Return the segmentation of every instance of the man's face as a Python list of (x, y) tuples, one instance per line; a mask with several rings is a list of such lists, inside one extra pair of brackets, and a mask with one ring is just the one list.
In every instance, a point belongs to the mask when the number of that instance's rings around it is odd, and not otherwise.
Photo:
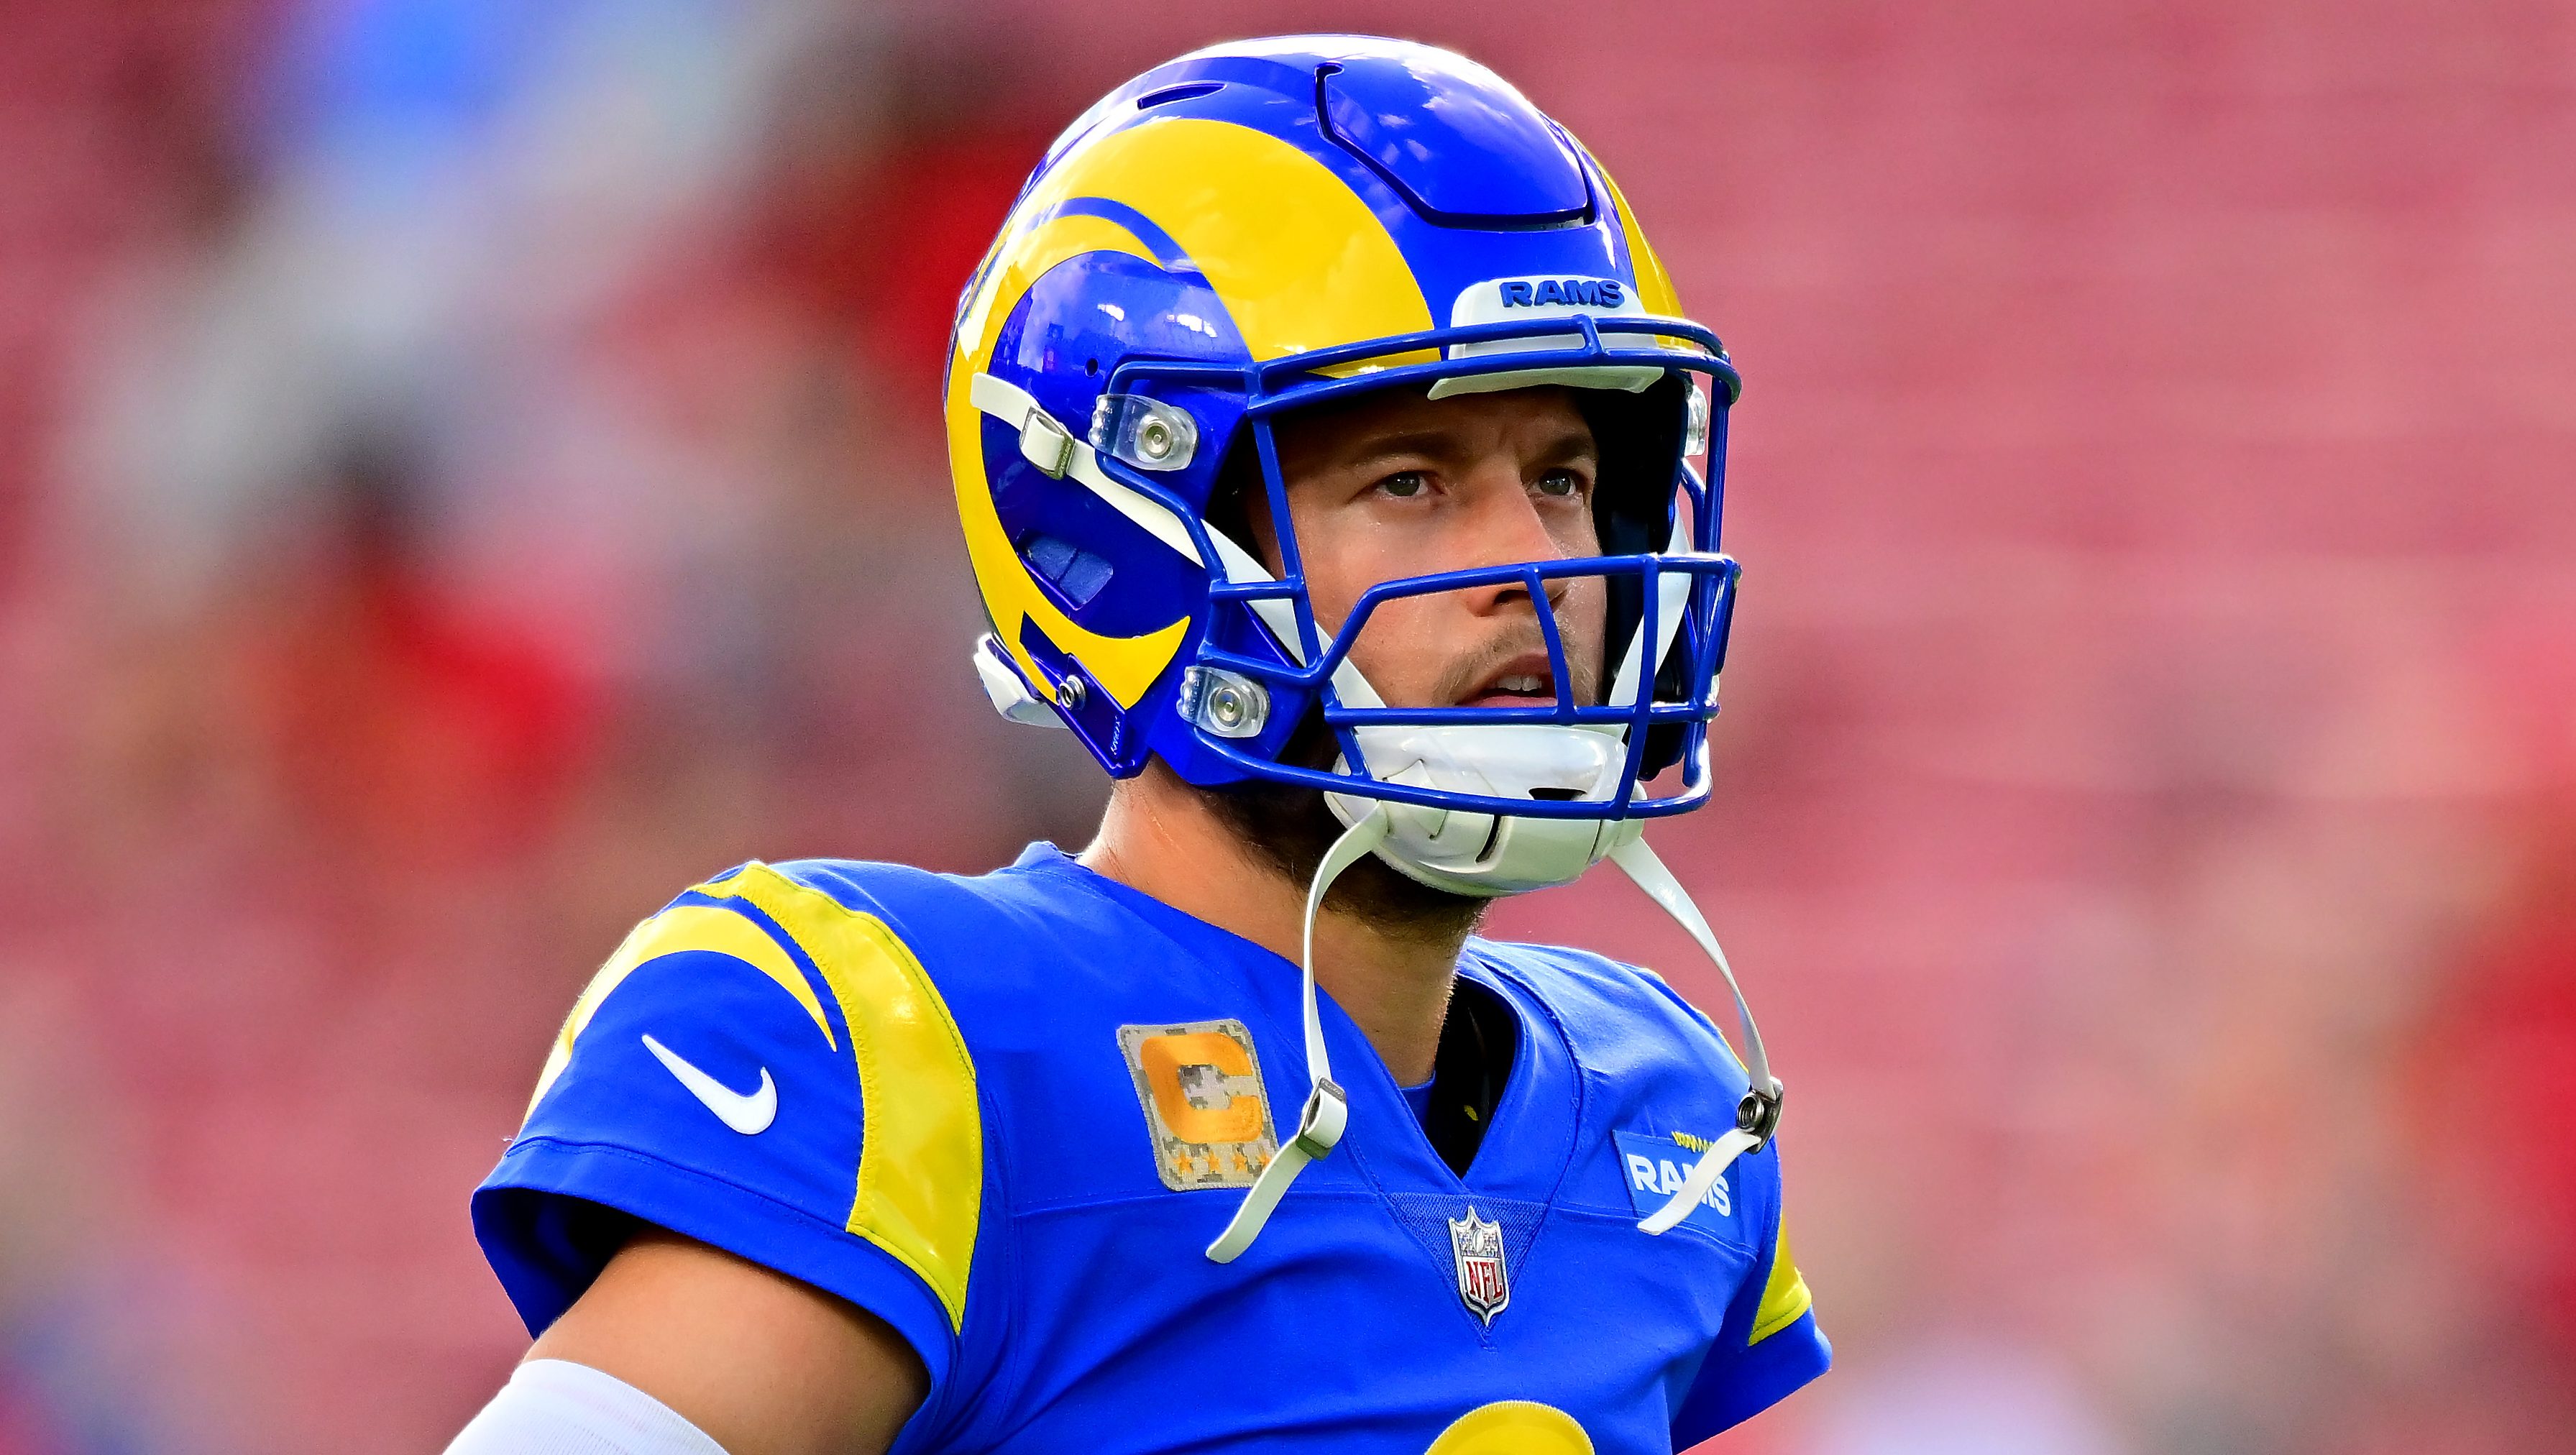
[[(1327, 638), (1341, 627), (1364, 590), (1384, 581), (1459, 569), (1594, 555), (1598, 549), (1591, 502), (1599, 462), (1593, 435), (1565, 389), (1551, 387), (1433, 399), (1395, 389), (1346, 406), (1281, 421), (1276, 437), (1289, 507), (1314, 611)], [(1351, 652), (1352, 661), (1391, 707), (1552, 705), (1557, 696), (1535, 602), (1518, 583), (1388, 599), (1377, 608)], [(1546, 582), (1578, 704), (1598, 702), (1608, 607), (1605, 581), (1589, 576)], [(1265, 491), (1254, 489), (1247, 504), (1255, 545), (1275, 571), (1279, 566)]]

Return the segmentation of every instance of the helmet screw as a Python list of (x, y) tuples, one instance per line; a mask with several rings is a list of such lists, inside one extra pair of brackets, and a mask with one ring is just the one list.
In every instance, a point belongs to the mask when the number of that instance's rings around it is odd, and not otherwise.
[(1181, 697), (1184, 713), (1201, 728), (1221, 738), (1239, 739), (1257, 736), (1264, 728), (1270, 712), (1269, 694), (1261, 683), (1228, 670), (1193, 665), (1184, 674)]
[(1087, 697), (1087, 690), (1083, 678), (1078, 675), (1067, 675), (1058, 686), (1057, 702), (1067, 710), (1078, 711), (1083, 707)]
[(1139, 426), (1137, 441), (1140, 452), (1150, 459), (1161, 460), (1170, 455), (1175, 444), (1172, 427), (1163, 419), (1150, 417)]
[(1231, 729), (1239, 727), (1249, 715), (1249, 706), (1243, 694), (1235, 684), (1221, 681), (1211, 689), (1208, 700), (1208, 709), (1212, 724), (1221, 729)]

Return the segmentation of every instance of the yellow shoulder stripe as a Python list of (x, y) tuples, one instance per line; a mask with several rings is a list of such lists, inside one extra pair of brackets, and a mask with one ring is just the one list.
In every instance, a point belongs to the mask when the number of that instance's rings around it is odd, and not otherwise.
[(1772, 1265), (1747, 1344), (1756, 1344), (1794, 1323), (1813, 1306), (1811, 1293), (1793, 1259), (1783, 1216), (1774, 1245)]
[(634, 970), (661, 956), (684, 951), (710, 951), (741, 960), (759, 970), (793, 996), (836, 1050), (837, 1042), (811, 986), (784, 949), (757, 925), (729, 909), (686, 905), (669, 908), (637, 925), (583, 990), (556, 1038), (529, 1104), (530, 1112), (568, 1065), (575, 1042), (604, 1001)]
[(821, 972), (847, 1026), (862, 1097), (864, 1134), (847, 1227), (918, 1273), (941, 1300), (953, 1328), (961, 1328), (980, 1210), (982, 1157), (980, 1112), (974, 1068), (954, 1019), (918, 959), (884, 923), (755, 861), (727, 878), (699, 887), (710, 896), (739, 898), (758, 907), (791, 935)]

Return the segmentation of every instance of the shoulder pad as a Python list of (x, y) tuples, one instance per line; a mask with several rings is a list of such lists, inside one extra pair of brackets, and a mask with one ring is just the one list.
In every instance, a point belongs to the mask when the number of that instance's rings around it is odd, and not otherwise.
[(949, 1009), (913, 951), (885, 918), (779, 869), (754, 861), (693, 888), (635, 928), (581, 994), (550, 1052), (518, 1142), (614, 1146), (784, 1204), (875, 1245), (924, 1280), (955, 1326), (961, 1322), (982, 1197), (982, 1134), (974, 1065)]

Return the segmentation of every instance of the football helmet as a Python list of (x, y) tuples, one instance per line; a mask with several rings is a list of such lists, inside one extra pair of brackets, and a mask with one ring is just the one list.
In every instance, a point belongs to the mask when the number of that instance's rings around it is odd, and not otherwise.
[[(961, 524), (991, 627), (973, 655), (994, 706), (1015, 721), (1063, 723), (1115, 777), (1160, 758), (1186, 782), (1221, 789), (1259, 779), (1317, 789), (1347, 828), (1309, 889), (1307, 1046), (1315, 1087), (1299, 1134), (1211, 1256), (1252, 1233), (1304, 1158), (1330, 1148), (1342, 1115), (1313, 1010), (1311, 921), (1333, 877), (1368, 852), (1434, 888), (1486, 897), (1570, 882), (1606, 856), (1623, 865), (1724, 965), (1704, 922), (1639, 837), (1646, 821), (1701, 806), (1711, 791), (1706, 745), (1739, 570), (1719, 549), (1726, 419), (1741, 384), (1716, 334), (1682, 316), (1671, 282), (1608, 172), (1564, 130), (1486, 67), (1429, 45), (1355, 36), (1297, 36), (1211, 46), (1148, 71), (1093, 105), (1049, 147), (963, 293), (945, 379), (944, 410)], [(1283, 414), (1381, 389), (1450, 393), (1570, 385), (1601, 451), (1592, 509), (1601, 555), (1429, 573), (1376, 584), (1340, 623), (1320, 622), (1307, 592), (1273, 431)], [(1488, 707), (1387, 705), (1349, 658), (1372, 613), (1394, 598), (1517, 583), (1542, 602), (1551, 580), (1602, 577), (1610, 606), (1601, 702), (1579, 702), (1554, 614), (1537, 611), (1556, 686), (1554, 703)], [(1267, 491), (1278, 571), (1210, 520), (1234, 481)], [(1760, 1146), (1779, 1103), (1747, 1011), (1745, 1145)], [(1727, 1160), (1711, 1155), (1669, 1211), (1676, 1221)]]

